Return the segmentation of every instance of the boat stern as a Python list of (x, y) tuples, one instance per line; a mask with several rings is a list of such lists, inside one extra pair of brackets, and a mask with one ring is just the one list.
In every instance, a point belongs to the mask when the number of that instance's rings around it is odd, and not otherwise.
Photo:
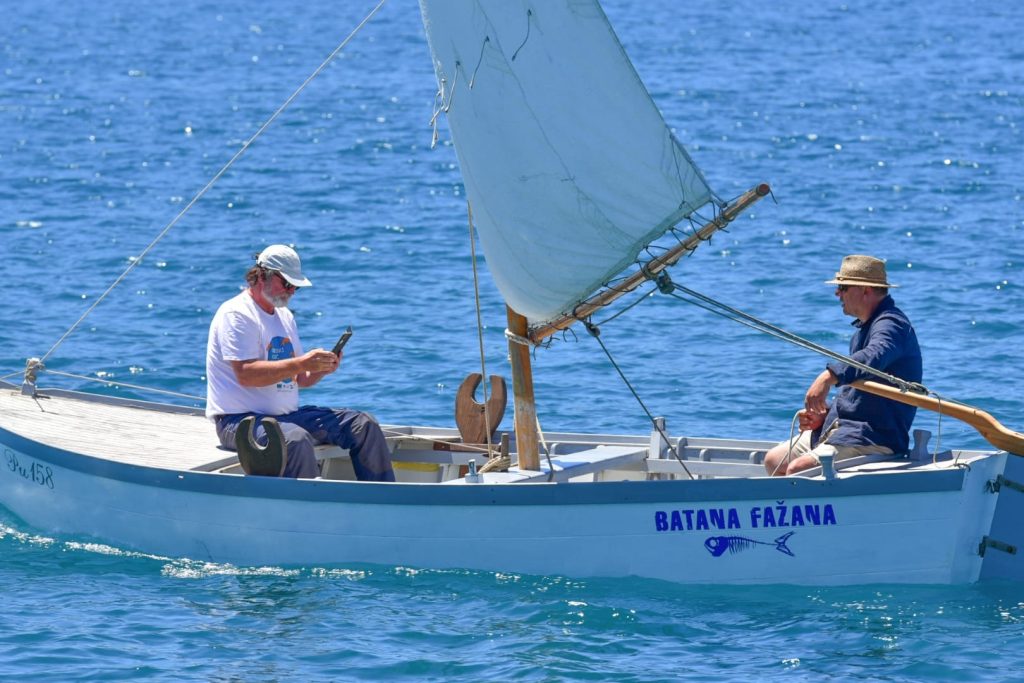
[(1020, 521), (1024, 516), (1024, 458), (1007, 453), (1007, 460), (1001, 474), (989, 480), (987, 486), (997, 496), (992, 524), (988, 534), (980, 542), (978, 551), (982, 558), (980, 580), (1024, 580), (1024, 526)]

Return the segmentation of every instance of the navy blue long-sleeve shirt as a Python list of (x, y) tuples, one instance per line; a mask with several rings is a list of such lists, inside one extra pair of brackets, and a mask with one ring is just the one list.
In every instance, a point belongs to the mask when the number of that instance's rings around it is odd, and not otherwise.
[[(841, 362), (832, 362), (827, 366), (836, 376), (840, 389), (826, 416), (821, 434), (827, 434), (826, 442), (835, 445), (857, 446), (876, 445), (889, 447), (895, 454), (909, 451), (909, 431), (916, 411), (914, 407), (854, 389), (848, 384), (861, 379), (880, 380), (874, 376)], [(879, 303), (868, 322), (854, 321), (857, 330), (851, 339), (849, 356), (859, 362), (911, 382), (922, 382), (922, 358), (915, 331), (906, 315), (896, 307), (891, 296), (887, 296)], [(831, 433), (827, 432), (836, 419), (839, 424)]]

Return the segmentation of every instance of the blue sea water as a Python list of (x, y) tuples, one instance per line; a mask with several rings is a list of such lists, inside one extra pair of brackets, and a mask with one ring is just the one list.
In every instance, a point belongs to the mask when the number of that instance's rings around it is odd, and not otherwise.
[[(718, 193), (727, 199), (764, 180), (775, 194), (672, 271), (677, 281), (839, 351), (851, 332), (826, 281), (847, 252), (886, 257), (899, 304), (914, 320), (925, 356), (925, 382), (932, 390), (986, 409), (1012, 429), (1024, 430), (1022, 286), (1024, 219), (1024, 4), (1000, 2), (737, 3), (606, 0), (606, 12), (659, 108)], [(386, 567), (239, 568), (157, 558), (40, 535), (0, 508), (0, 680), (750, 680), (1023, 680), (1024, 585), (1000, 584), (965, 587), (731, 588)], [(454, 392), (464, 376), (480, 367), (465, 200), (456, 159), (442, 122), (441, 145), (430, 147), (435, 82), (415, 2), (393, 0), (47, 360), (51, 369), (202, 396), (206, 329), (215, 306), (236, 291), (252, 254), (271, 242), (294, 242), (315, 285), (292, 301), (307, 346), (331, 344), (346, 324), (356, 328), (341, 374), (310, 391), (312, 401), (369, 409), (387, 423), (453, 424)], [(262, 0), (76, 3), (8, 3), (0, 28), (0, 251), (4, 280), (0, 319), (0, 376), (47, 351), (374, 5), (370, 2), (273, 3)], [(780, 439), (823, 359), (667, 298), (654, 296), (603, 328), (602, 338), (651, 411), (665, 416), (673, 434)], [(646, 417), (593, 341), (580, 330), (535, 356), (538, 411), (545, 430), (644, 433)], [(504, 308), (484, 268), (481, 295), (487, 370), (505, 375)], [(982, 448), (986, 443), (967, 426), (920, 412), (915, 426), (940, 432), (944, 446)], [(130, 397), (138, 391), (47, 375), (47, 383)]]

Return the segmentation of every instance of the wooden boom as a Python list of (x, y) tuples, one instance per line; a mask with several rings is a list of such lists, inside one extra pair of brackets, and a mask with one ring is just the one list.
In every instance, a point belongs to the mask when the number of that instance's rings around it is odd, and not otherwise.
[(985, 440), (997, 448), (1019, 456), (1024, 456), (1024, 435), (1007, 428), (987, 412), (971, 406), (955, 402), (943, 401), (927, 395), (901, 391), (895, 387), (868, 380), (860, 380), (850, 384), (857, 389), (903, 403), (933, 411), (962, 421), (975, 428)]
[(726, 207), (717, 217), (707, 223), (694, 233), (661, 255), (652, 259), (645, 266), (612, 289), (604, 290), (578, 305), (571, 315), (565, 315), (550, 322), (538, 326), (530, 330), (528, 336), (533, 343), (537, 343), (561, 330), (569, 327), (578, 320), (584, 319), (599, 309), (613, 302), (625, 294), (635, 289), (661, 271), (674, 264), (685, 254), (693, 251), (701, 241), (706, 241), (717, 231), (724, 228), (746, 209), (771, 192), (768, 184), (762, 183), (747, 191), (734, 202)]

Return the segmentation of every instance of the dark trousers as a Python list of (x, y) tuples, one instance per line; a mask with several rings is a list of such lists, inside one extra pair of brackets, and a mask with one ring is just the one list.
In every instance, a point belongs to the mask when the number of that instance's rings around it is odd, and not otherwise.
[[(367, 413), (346, 409), (332, 409), (313, 406), (304, 406), (295, 412), (274, 416), (282, 430), (287, 448), (287, 460), (283, 476), (295, 478), (316, 478), (320, 473), (313, 446), (327, 443), (336, 445), (349, 450), (355, 473), (359, 481), (396, 481), (385, 438), (378, 424)], [(254, 412), (218, 416), (216, 420), (217, 435), (226, 449), (235, 450), (235, 437), (240, 421), (250, 415), (260, 416)], [(264, 429), (257, 419), (255, 438), (260, 445), (267, 445), (268, 439)]]

